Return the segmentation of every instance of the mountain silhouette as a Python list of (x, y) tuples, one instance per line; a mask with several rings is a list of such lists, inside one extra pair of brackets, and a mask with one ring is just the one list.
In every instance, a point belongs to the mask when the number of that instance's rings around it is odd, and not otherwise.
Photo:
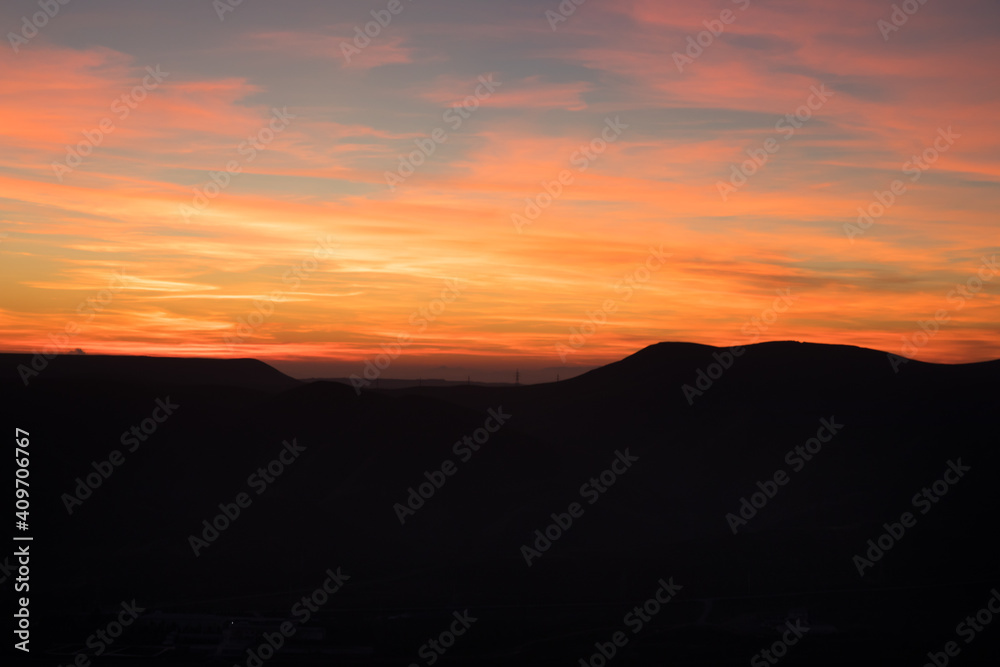
[[(628, 638), (613, 664), (720, 664), (743, 663), (781, 637), (785, 621), (806, 623), (811, 632), (782, 659), (786, 664), (920, 664), (952, 638), (956, 621), (982, 607), (1000, 578), (991, 520), (1000, 509), (996, 428), (1000, 362), (950, 365), (898, 361), (883, 352), (851, 346), (779, 342), (746, 346), (738, 356), (728, 348), (682, 343), (658, 343), (616, 362), (560, 382), (518, 386), (428, 386), (360, 391), (338, 381), (299, 382), (258, 361), (59, 355), (25, 387), (16, 370), (25, 356), (3, 355), (3, 392), (18, 427), (31, 431), (33, 512), (39, 541), (60, 549), (38, 549), (37, 609), (48, 645), (80, 643), (115, 604), (136, 598), (152, 619), (178, 614), (196, 626), (199, 618), (285, 618), (295, 601), (322, 582), (325, 570), (340, 567), (351, 577), (309, 624), (325, 633), (313, 646), (301, 642), (269, 664), (315, 656), (351, 664), (410, 664), (422, 643), (444, 630), (452, 613), (468, 610), (479, 619), (441, 664), (579, 664), (621, 630)], [(622, 618), (654, 595), (661, 581), (682, 588), (634, 635)], [(242, 492), (253, 501), (195, 556), (191, 541)], [(304, 448), (260, 494), (247, 479), (291, 444)], [(66, 497), (116, 449), (125, 459), (79, 504)], [(869, 565), (864, 553), (909, 510), (916, 521)], [(130, 429), (150, 418), (160, 401), (178, 407), (130, 452)], [(161, 644), (168, 624), (148, 622), (131, 641)], [(991, 656), (997, 641), (985, 637), (963, 649), (963, 659)], [(174, 642), (169, 660), (200, 655), (194, 641)], [(912, 500), (927, 487), (935, 500)], [(933, 492), (935, 482), (947, 478), (942, 495)]]
[(37, 378), (42, 382), (52, 380), (95, 380), (133, 385), (179, 385), (196, 386), (211, 385), (271, 391), (277, 391), (297, 386), (300, 382), (255, 359), (220, 359), (98, 355), (57, 355), (52, 360), (36, 359), (36, 355), (18, 354), (0, 354), (0, 372), (5, 377), (15, 375), (27, 378), (29, 384)]

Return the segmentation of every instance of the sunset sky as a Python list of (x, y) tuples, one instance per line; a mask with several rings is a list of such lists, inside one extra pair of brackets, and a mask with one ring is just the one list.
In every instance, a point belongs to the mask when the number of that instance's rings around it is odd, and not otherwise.
[[(608, 363), (661, 340), (728, 345), (771, 339), (856, 344), (941, 363), (1000, 358), (1000, 269), (983, 263), (1000, 251), (1000, 5), (984, 0), (910, 0), (911, 16), (880, 0), (685, 1), (619, 0), (549, 1), (414, 0), (358, 2), (244, 0), (234, 8), (220, 0), (72, 0), (47, 17), (34, 0), (6, 0), (0, 18), (5, 43), (0, 48), (0, 348), (12, 352), (39, 352), (57, 340), (90, 353), (257, 357), (296, 375), (349, 375), (404, 336), (387, 377), (493, 378), (518, 366), (529, 381), (553, 379), (540, 369)], [(921, 322), (938, 317), (937, 332), (913, 342)], [(865, 229), (858, 227), (859, 207), (874, 213)]]

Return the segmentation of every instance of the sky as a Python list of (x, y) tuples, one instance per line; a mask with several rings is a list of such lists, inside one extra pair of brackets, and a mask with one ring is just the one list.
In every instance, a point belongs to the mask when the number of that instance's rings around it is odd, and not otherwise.
[(1000, 194), (1000, 8), (995, 2), (964, 0), (893, 3), (874, 0), (582, 1), (377, 0), (372, 2), (177, 0), (169, 3), (137, 0), (4, 0), (0, 13), (0, 285), (0, 350), (261, 358), (297, 376), (346, 376), (377, 363), (384, 377), (505, 378), (517, 367), (529, 382), (614, 361), (658, 341), (684, 341), (724, 346), (780, 339), (859, 345), (926, 361), (954, 363), (1000, 358), (1000, 268), (996, 264)]

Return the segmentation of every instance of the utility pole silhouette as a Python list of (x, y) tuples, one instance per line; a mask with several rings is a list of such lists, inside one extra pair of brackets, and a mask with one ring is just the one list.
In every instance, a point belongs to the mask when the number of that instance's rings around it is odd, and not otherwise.
[(520, 384), (519, 379), (519, 368), (515, 373), (515, 384), (518, 385)]

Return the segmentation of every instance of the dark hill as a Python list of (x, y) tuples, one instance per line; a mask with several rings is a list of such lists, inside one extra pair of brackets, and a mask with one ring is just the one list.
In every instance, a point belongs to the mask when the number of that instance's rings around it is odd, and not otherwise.
[[(274, 392), (297, 386), (301, 382), (256, 359), (220, 359), (101, 355), (59, 355), (45, 361), (44, 368), (32, 354), (0, 354), (0, 374), (6, 382), (14, 378), (22, 384), (21, 376), (27, 377), (29, 382), (55, 380), (92, 380), (134, 385), (158, 386), (171, 385), (235, 387)], [(39, 367), (37, 374), (29, 372)]]
[[(1000, 581), (1000, 562), (990, 526), (1000, 511), (995, 409), (1000, 399), (1000, 363), (945, 365), (910, 362), (894, 370), (886, 353), (855, 347), (788, 343), (756, 344), (731, 360), (723, 348), (665, 342), (570, 380), (542, 385), (429, 387), (361, 392), (337, 383), (291, 383), (284, 391), (259, 392), (261, 378), (282, 378), (259, 363), (158, 359), (147, 375), (105, 373), (100, 357), (65, 364), (92, 364), (85, 373), (60, 375), (60, 356), (36, 384), (4, 384), (5, 402), (19, 427), (31, 431), (33, 515), (39, 541), (52, 545), (37, 557), (39, 622), (64, 629), (50, 641), (79, 642), (99, 626), (87, 616), (58, 617), (57, 611), (87, 613), (135, 596), (151, 608), (188, 613), (286, 615), (296, 600), (322, 583), (324, 570), (341, 566), (352, 578), (311, 624), (326, 629), (325, 651), (371, 646), (368, 664), (410, 664), (422, 644), (446, 628), (452, 611), (473, 610), (481, 621), (441, 664), (465, 656), (469, 664), (575, 664), (621, 629), (624, 615), (656, 593), (658, 579), (673, 579), (684, 588), (615, 659), (615, 664), (743, 664), (782, 635), (774, 628), (797, 617), (815, 629), (782, 664), (917, 664), (954, 637), (956, 620), (981, 608)], [(178, 409), (69, 515), (63, 496), (95, 469), (167, 393)], [(196, 557), (188, 540), (242, 491), (253, 503)], [(258, 496), (247, 480), (293, 440), (307, 449)], [(860, 574), (854, 559), (909, 510), (917, 523)], [(971, 469), (920, 514), (912, 499), (959, 460)], [(584, 510), (580, 515), (528, 564), (522, 551), (575, 502)], [(780, 472), (788, 478), (735, 532), (729, 517)], [(589, 483), (626, 452), (637, 460), (590, 503)], [(397, 508), (431, 476), (443, 483), (401, 524)], [(476, 450), (457, 444), (484, 427), (491, 410), (511, 417)], [(787, 457), (820, 433), (834, 434), (796, 469)], [(972, 664), (998, 645), (986, 635), (962, 655)], [(449, 460), (454, 474), (439, 476)]]

